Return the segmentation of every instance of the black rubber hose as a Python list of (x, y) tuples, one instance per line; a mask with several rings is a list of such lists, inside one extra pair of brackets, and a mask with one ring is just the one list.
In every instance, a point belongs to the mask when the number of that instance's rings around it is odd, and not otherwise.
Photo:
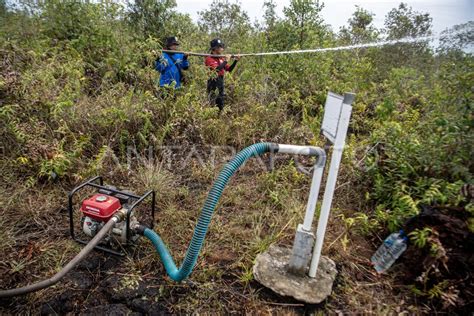
[(116, 215), (110, 219), (104, 226), (84, 248), (62, 269), (52, 277), (48, 279), (33, 284), (18, 288), (0, 291), (0, 298), (11, 297), (21, 295), (40, 290), (53, 285), (59, 281), (82, 260), (84, 259), (105, 236), (114, 226), (118, 222), (121, 220), (120, 216)]

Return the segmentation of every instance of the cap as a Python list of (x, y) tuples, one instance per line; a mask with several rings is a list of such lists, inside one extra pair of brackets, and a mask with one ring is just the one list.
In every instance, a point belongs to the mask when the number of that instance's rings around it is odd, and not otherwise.
[(224, 42), (220, 39), (218, 38), (216, 38), (210, 41), (211, 50), (212, 49), (214, 49), (220, 47), (224, 48), (225, 46)]
[(178, 38), (175, 36), (171, 36), (173, 37), (167, 37), (166, 40), (166, 46), (168, 46), (168, 47), (172, 45), (180, 45), (178, 41)]

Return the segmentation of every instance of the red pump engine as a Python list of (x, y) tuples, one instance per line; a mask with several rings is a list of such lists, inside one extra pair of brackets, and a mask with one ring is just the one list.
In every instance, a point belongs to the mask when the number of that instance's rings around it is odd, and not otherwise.
[(75, 233), (75, 225), (74, 221), (75, 217), (74, 197), (76, 193), (85, 188), (92, 188), (98, 191), (80, 202), (80, 224), (83, 234), (89, 237), (94, 237), (111, 219), (119, 211), (124, 213), (124, 217), (122, 221), (115, 223), (110, 231), (102, 240), (100, 244), (97, 248), (112, 254), (119, 255), (126, 255), (125, 246), (131, 245), (140, 237), (131, 229), (139, 224), (138, 218), (136, 214), (141, 204), (150, 197), (151, 215), (148, 219), (141, 213), (141, 220), (150, 220), (150, 226), (153, 227), (155, 208), (155, 192), (151, 190), (142, 195), (138, 195), (129, 191), (117, 189), (116, 187), (109, 185), (104, 185), (103, 180), (101, 176), (96, 176), (76, 186), (68, 195), (68, 207), (70, 228), (70, 232), (73, 239), (85, 245), (88, 242), (77, 237)]
[(81, 210), (84, 214), (84, 215), (101, 222), (106, 222), (122, 207), (120, 201), (115, 197), (103, 194), (96, 194), (82, 202)]
[[(81, 209), (83, 216), (81, 220), (83, 232), (90, 237), (94, 237), (101, 228), (113, 217), (115, 213), (123, 207), (127, 209), (128, 205), (122, 205), (120, 199), (114, 196), (103, 193), (98, 193), (82, 201)], [(110, 236), (104, 239), (106, 241), (110, 241), (115, 240), (123, 244), (127, 243), (126, 226), (126, 221), (121, 222), (116, 224), (111, 231)], [(130, 223), (134, 224), (138, 223), (137, 218), (132, 213), (130, 217)], [(113, 236), (115, 238), (109, 238)]]

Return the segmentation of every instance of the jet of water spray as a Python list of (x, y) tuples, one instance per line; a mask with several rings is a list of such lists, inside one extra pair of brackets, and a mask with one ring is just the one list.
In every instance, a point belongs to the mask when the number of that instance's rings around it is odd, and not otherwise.
[[(271, 52), (248, 53), (236, 54), (233, 56), (258, 56), (281, 55), (311, 53), (327, 52), (332, 51), (350, 50), (362, 48), (379, 47), (389, 45), (393, 45), (403, 43), (413, 43), (425, 41), (430, 41), (439, 38), (438, 36), (422, 36), (418, 37), (408, 37), (399, 39), (382, 41), (370, 43), (354, 44), (355, 45), (342, 46), (326, 48), (306, 49), (302, 50), (294, 50)], [(194, 56), (203, 56), (224, 57), (227, 55), (217, 55), (201, 53), (188, 52), (180, 51), (162, 50), (162, 52), (173, 53), (182, 53)]]
[(368, 43), (357, 44), (345, 46), (332, 47), (328, 48), (323, 48), (300, 50), (285, 51), (273, 52), (251, 53), (238, 54), (241, 56), (258, 56), (277, 55), (294, 54), (309, 53), (313, 53), (333, 51), (350, 50), (362, 48), (379, 47), (389, 45), (393, 45), (403, 43), (413, 43), (425, 41), (429, 41), (438, 38), (434, 36), (422, 36), (420, 37), (409, 37), (400, 39), (383, 41)]

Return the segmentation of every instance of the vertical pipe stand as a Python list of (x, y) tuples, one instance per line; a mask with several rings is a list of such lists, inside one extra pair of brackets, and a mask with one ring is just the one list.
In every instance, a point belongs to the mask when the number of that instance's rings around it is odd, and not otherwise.
[[(253, 272), (256, 280), (280, 295), (293, 297), (298, 300), (308, 303), (315, 304), (322, 302), (331, 294), (333, 283), (337, 273), (335, 262), (325, 256), (321, 256), (321, 252), (333, 198), (340, 164), (352, 109), (351, 105), (354, 100), (354, 94), (348, 93), (342, 96), (329, 92), (326, 102), (322, 127), (322, 133), (333, 145), (332, 155), (326, 182), (316, 234), (312, 227), (325, 165), (326, 153), (324, 152), (312, 155), (324, 158), (317, 161), (314, 168), (310, 192), (303, 224), (298, 225), (292, 249), (275, 245), (270, 246), (268, 250), (258, 255), (253, 268)], [(285, 145), (279, 145), (278, 153), (283, 153), (311, 155), (311, 149), (316, 147)]]
[(322, 204), (321, 208), (321, 212), (316, 233), (316, 243), (314, 248), (309, 272), (309, 276), (314, 278), (316, 275), (320, 258), (328, 220), (337, 180), (337, 177), (344, 147), (352, 109), (351, 105), (355, 99), (355, 95), (351, 93), (346, 93), (343, 100), (340, 114), (337, 126), (337, 130), (333, 144), (333, 152), (330, 165)]
[(306, 274), (306, 270), (310, 261), (315, 237), (314, 233), (312, 231), (312, 224), (317, 203), (320, 187), (325, 165), (326, 158), (325, 154), (319, 158), (318, 156), (318, 160), (314, 166), (313, 176), (304, 221), (304, 223), (298, 225), (294, 240), (293, 247), (288, 269), (291, 273), (302, 276)]

